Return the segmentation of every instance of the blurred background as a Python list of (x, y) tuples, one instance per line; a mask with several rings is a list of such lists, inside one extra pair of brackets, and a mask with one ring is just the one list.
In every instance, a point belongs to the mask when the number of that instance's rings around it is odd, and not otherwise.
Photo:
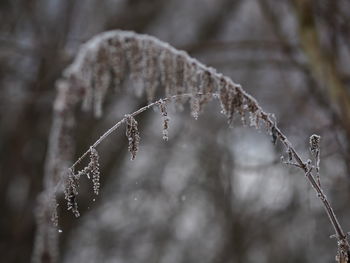
[[(37, 197), (43, 186), (43, 170), (52, 116), (52, 105), (56, 94), (55, 83), (74, 57), (80, 45), (96, 34), (107, 30), (122, 29), (154, 35), (230, 77), (256, 98), (266, 111), (275, 113), (278, 124), (305, 160), (310, 157), (308, 151), (308, 138), (313, 132), (322, 136), (321, 161), (321, 182), (345, 231), (349, 231), (350, 171), (349, 155), (350, 125), (350, 2), (346, 0), (282, 0), (99, 0), (72, 1), (67, 0), (0, 0), (0, 253), (2, 262), (30, 262), (36, 226), (34, 213)], [(67, 211), (62, 196), (59, 201), (60, 262), (160, 262), (164, 263), (197, 262), (333, 262), (336, 252), (336, 241), (329, 238), (333, 230), (319, 200), (299, 170), (281, 164), (280, 157), (284, 153), (281, 145), (274, 146), (264, 131), (242, 126), (238, 121), (234, 128), (228, 128), (217, 102), (211, 102), (196, 122), (187, 111), (170, 111), (169, 142), (162, 141), (160, 113), (149, 111), (138, 118), (141, 135), (140, 151), (135, 161), (130, 161), (124, 129), (120, 129), (100, 146), (102, 191), (98, 197), (93, 196), (89, 182), (82, 179), (79, 196), (81, 217), (77, 219)], [(145, 98), (139, 98), (130, 91), (113, 95), (106, 105), (103, 119), (94, 119), (91, 113), (78, 112), (79, 122), (76, 128), (76, 157), (84, 152), (109, 126), (146, 103)]]

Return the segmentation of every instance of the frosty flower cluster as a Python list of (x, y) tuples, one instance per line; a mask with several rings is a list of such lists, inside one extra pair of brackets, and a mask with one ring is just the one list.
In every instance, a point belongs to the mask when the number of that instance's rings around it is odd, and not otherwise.
[(129, 116), (126, 116), (127, 125), (126, 130), (126, 135), (128, 139), (128, 143), (129, 143), (128, 149), (131, 154), (131, 160), (134, 160), (136, 156), (137, 150), (138, 152), (140, 138), (138, 128), (138, 124), (136, 120), (131, 115), (127, 115)]
[(180, 96), (175, 100), (179, 104), (185, 103), (189, 99), (192, 117), (198, 118), (203, 108), (213, 97), (213, 93), (220, 93), (220, 99), (224, 114), (227, 116), (229, 123), (232, 123), (236, 111), (245, 121), (245, 112), (250, 112), (251, 125), (258, 126), (261, 110), (254, 98), (243, 91), (241, 87), (230, 79), (190, 57), (186, 52), (177, 50), (153, 37), (145, 35), (140, 35), (126, 31), (111, 31), (100, 35), (85, 44), (74, 62), (65, 72), (65, 77), (81, 89), (84, 95), (83, 104), (84, 109), (92, 109), (97, 117), (101, 116), (103, 103), (109, 88), (119, 91), (126, 80), (130, 80), (137, 96), (145, 93), (149, 102), (153, 101), (156, 95), (167, 97), (184, 94), (193, 94), (185, 99)]
[(69, 173), (66, 180), (65, 194), (65, 198), (67, 201), (68, 210), (72, 210), (72, 213), (77, 217), (81, 216), (78, 209), (77, 198), (78, 193), (79, 181), (80, 177), (84, 175), (89, 179), (91, 179), (93, 183), (93, 190), (96, 195), (98, 195), (100, 186), (100, 182), (99, 159), (99, 155), (96, 149), (90, 146), (90, 161), (86, 167), (76, 173), (74, 173), (73, 169), (69, 169)]

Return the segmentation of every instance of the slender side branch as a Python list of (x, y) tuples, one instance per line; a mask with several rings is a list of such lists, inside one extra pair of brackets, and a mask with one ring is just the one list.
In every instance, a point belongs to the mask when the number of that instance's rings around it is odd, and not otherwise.
[[(276, 134), (281, 141), (291, 152), (296, 162), (300, 168), (304, 171), (305, 175), (316, 192), (318, 197), (322, 202), (327, 214), (336, 233), (339, 242), (341, 239), (343, 242), (347, 238), (342, 228), (339, 223), (337, 218), (327, 198), (319, 184), (317, 182), (314, 175), (312, 173), (311, 169), (309, 169), (307, 163), (302, 161), (301, 157), (299, 155), (296, 151), (292, 146), (285, 135), (281, 131), (277, 126), (275, 126)], [(274, 125), (274, 122), (267, 113), (262, 113), (263, 117), (270, 125)]]
[[(296, 161), (293, 165), (300, 168), (304, 171), (306, 177), (316, 192), (318, 197), (322, 202), (327, 214), (334, 229), (337, 237), (338, 241), (345, 241), (348, 243), (346, 239), (347, 237), (344, 232), (329, 202), (320, 185), (312, 173), (312, 169), (308, 168), (307, 163), (302, 161), (302, 159), (293, 147), (286, 136), (282, 132), (277, 126), (276, 121), (271, 118), (271, 114), (266, 113), (260, 108), (261, 119), (265, 122), (265, 124), (273, 128), (274, 135), (281, 141), (291, 154)], [(92, 146), (92, 148), (89, 148), (71, 167), (72, 170), (77, 165), (89, 154), (91, 149), (96, 147), (122, 124), (126, 121), (127, 117), (125, 117), (118, 122), (103, 134)], [(161, 103), (184, 97), (191, 97), (195, 94), (179, 94), (166, 98), (158, 100), (145, 106), (134, 112), (129, 115), (134, 117), (152, 107)], [(248, 94), (244, 93), (243, 96), (245, 96), (247, 100), (255, 100)], [(219, 95), (215, 93), (209, 95), (214, 97), (218, 97)], [(204, 95), (199, 93), (195, 95)]]
[[(151, 108), (156, 105), (158, 105), (164, 102), (168, 102), (175, 99), (183, 98), (187, 97), (191, 97), (194, 95), (192, 94), (188, 93), (186, 94), (182, 94), (176, 95), (158, 100), (145, 106), (126, 116), (114, 125), (109, 129), (95, 141), (91, 147), (78, 158), (78, 160), (69, 168), (72, 170), (86, 157), (87, 157), (91, 150), (91, 148), (95, 148), (112, 133), (116, 130), (124, 123), (125, 123), (129, 115), (130, 116), (134, 117), (136, 116)], [(215, 97), (219, 95), (214, 93), (209, 95)], [(199, 93), (196, 95), (204, 95), (200, 93)]]
[[(317, 196), (321, 200), (332, 225), (335, 231), (338, 241), (342, 241), (348, 243), (346, 239), (347, 237), (344, 232), (329, 202), (320, 185), (316, 180), (314, 175), (312, 174), (312, 170), (308, 168), (307, 163), (302, 161), (302, 159), (293, 147), (286, 136), (282, 133), (280, 129), (278, 128), (275, 120), (271, 118), (271, 114), (269, 114), (260, 109), (261, 117), (264, 121), (267, 126), (273, 127), (274, 132), (273, 136), (277, 136), (277, 137), (284, 145), (292, 155), (296, 162), (293, 165), (303, 170), (307, 179), (316, 192)], [(130, 114), (129, 115), (134, 117), (141, 113), (158, 104), (162, 102), (180, 98), (183, 97), (192, 97), (194, 94), (181, 94), (179, 95), (175, 95), (167, 98), (161, 99), (149, 104)], [(125, 117), (118, 122), (103, 134), (92, 146), (92, 149), (96, 147), (122, 124), (126, 121), (127, 117)], [(73, 169), (90, 153), (90, 148), (70, 167)], [(248, 100), (252, 100), (251, 96), (247, 94), (243, 94)], [(216, 97), (219, 95), (214, 93), (213, 92), (212, 96)], [(199, 95), (204, 95), (202, 94), (196, 94)]]

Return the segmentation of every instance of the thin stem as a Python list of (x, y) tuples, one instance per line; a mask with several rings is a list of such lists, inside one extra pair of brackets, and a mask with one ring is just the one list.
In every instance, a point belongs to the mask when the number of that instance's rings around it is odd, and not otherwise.
[[(335, 231), (338, 241), (342, 241), (346, 246), (349, 251), (350, 247), (347, 240), (347, 237), (342, 228), (329, 202), (320, 185), (316, 180), (312, 172), (307, 163), (303, 162), (300, 156), (293, 147), (286, 136), (282, 132), (277, 126), (275, 120), (271, 118), (271, 115), (265, 112), (260, 108), (260, 115), (262, 120), (270, 127), (274, 127), (274, 132), (277, 137), (291, 153), (296, 163), (292, 163), (298, 168), (302, 169), (306, 177), (317, 194), (318, 197), (321, 201), (332, 225)], [(158, 100), (145, 106), (128, 115), (134, 117), (143, 112), (156, 105), (166, 101), (170, 101), (177, 98), (186, 97), (192, 97), (196, 95), (204, 95), (201, 93), (194, 94), (190, 93), (186, 93), (173, 96)], [(125, 117), (118, 122), (103, 134), (92, 146), (94, 148), (97, 146), (121, 125), (125, 122), (127, 117)], [(90, 148), (69, 168), (73, 170), (75, 166), (81, 162), (90, 152)], [(254, 98), (248, 94), (244, 93), (243, 96), (248, 100), (252, 101)], [(214, 97), (218, 97), (217, 93), (209, 94)]]
[[(292, 146), (285, 135), (281, 131), (276, 125), (274, 121), (270, 117), (269, 115), (264, 112), (262, 112), (263, 117), (266, 122), (275, 127), (276, 131), (275, 130), (276, 134), (280, 139), (285, 146), (289, 148), (293, 156), (300, 168), (304, 171), (305, 175), (316, 192), (318, 197), (322, 202), (325, 210), (335, 231), (338, 240), (342, 241), (346, 241), (347, 244), (346, 236), (327, 198), (319, 184), (316, 182), (315, 177), (312, 173), (307, 167), (306, 163), (304, 163), (299, 155)], [(348, 250), (350, 247), (348, 244)]]
[(320, 174), (319, 175), (320, 165), (320, 149), (317, 149), (315, 155), (315, 162), (316, 176), (318, 185), (321, 187)]
[[(117, 129), (126, 121), (127, 117), (125, 117), (122, 119), (105, 132), (98, 140), (94, 142), (94, 143), (86, 152), (80, 156), (76, 162), (69, 168), (73, 170), (74, 170), (75, 166), (79, 164), (90, 152), (91, 151), (91, 147), (95, 148), (105, 139), (112, 133)], [(186, 93), (184, 94), (180, 94), (171, 96), (166, 98), (160, 99), (143, 107), (128, 115), (134, 117), (147, 110), (156, 105), (161, 103), (162, 102), (168, 102), (175, 99), (180, 98), (189, 97), (193, 97), (194, 95), (195, 94), (190, 93)], [(216, 97), (219, 95), (217, 94), (212, 92), (211, 96)], [(198, 93), (196, 95), (205, 95), (202, 93)], [(207, 95), (209, 94), (204, 94)]]

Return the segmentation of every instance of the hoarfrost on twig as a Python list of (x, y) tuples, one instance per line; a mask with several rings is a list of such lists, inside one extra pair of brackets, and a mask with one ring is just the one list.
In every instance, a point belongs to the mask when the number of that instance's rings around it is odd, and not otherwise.
[(219, 82), (219, 84), (220, 100), (222, 109), (222, 113), (225, 114), (228, 120), (229, 125), (231, 126), (233, 125), (234, 115), (235, 113), (239, 113), (241, 116), (242, 122), (245, 123), (244, 116), (244, 97), (242, 92), (240, 89), (240, 87), (234, 84), (224, 77), (222, 77)]
[(309, 142), (310, 146), (310, 150), (312, 154), (314, 157), (315, 166), (317, 182), (320, 187), (321, 185), (319, 172), (320, 166), (320, 142), (321, 138), (319, 135), (313, 134), (310, 138)]
[(65, 199), (67, 200), (67, 204), (68, 210), (72, 210), (73, 214), (77, 217), (81, 216), (78, 210), (77, 198), (79, 184), (77, 183), (82, 175), (86, 175), (89, 180), (92, 176), (93, 190), (96, 195), (98, 195), (100, 186), (100, 181), (99, 160), (99, 156), (97, 150), (91, 146), (89, 152), (90, 150), (90, 160), (88, 165), (79, 171), (75, 174), (73, 169), (69, 169), (66, 180), (65, 187)]
[(99, 160), (99, 156), (97, 151), (95, 148), (91, 147), (90, 148), (90, 164), (89, 164), (91, 171), (92, 175), (93, 189), (94, 192), (97, 196), (99, 194), (100, 182)]
[(68, 210), (72, 210), (72, 213), (76, 216), (74, 217), (79, 217), (80, 215), (76, 198), (78, 194), (78, 180), (71, 169), (69, 169), (66, 183), (65, 190), (65, 198), (67, 201), (67, 208)]

